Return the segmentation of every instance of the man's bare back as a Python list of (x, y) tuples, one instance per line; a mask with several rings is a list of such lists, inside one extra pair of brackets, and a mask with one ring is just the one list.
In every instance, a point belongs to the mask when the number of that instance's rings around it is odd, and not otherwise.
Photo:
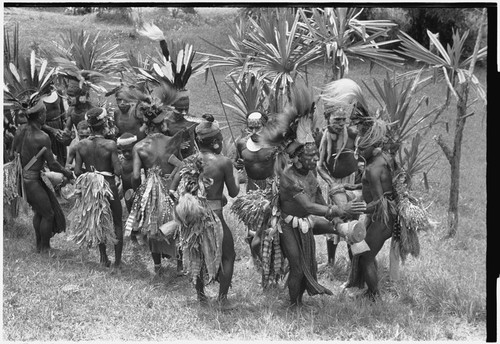
[[(85, 165), (91, 170), (92, 165), (96, 171), (113, 173), (119, 177), (121, 174), (121, 169), (116, 167), (120, 165), (118, 161), (117, 146), (115, 141), (99, 137), (95, 137), (82, 140), (78, 143), (76, 148), (77, 154), (77, 161), (80, 158)], [(75, 168), (75, 174), (80, 174), (76, 171), (76, 167), (82, 165), (77, 162)]]
[(134, 163), (136, 163), (138, 158), (142, 168), (146, 170), (154, 166), (159, 166), (163, 173), (168, 174), (172, 172), (175, 166), (167, 162), (172, 155), (178, 156), (178, 145), (176, 142), (181, 134), (171, 137), (165, 135), (160, 133), (156, 133), (148, 136), (136, 144), (133, 149)]
[(201, 153), (204, 165), (204, 175), (207, 177), (212, 179), (214, 183), (212, 185), (207, 191), (207, 199), (212, 200), (221, 200), (223, 196), (224, 184), (228, 187), (229, 197), (235, 197), (239, 190), (236, 190), (236, 182), (233, 173), (233, 166), (230, 159), (222, 155), (209, 152), (203, 152)]

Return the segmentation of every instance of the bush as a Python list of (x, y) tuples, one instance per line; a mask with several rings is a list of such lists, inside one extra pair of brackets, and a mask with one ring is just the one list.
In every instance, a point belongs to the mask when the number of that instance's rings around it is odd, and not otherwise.
[(132, 14), (133, 12), (131, 7), (99, 7), (96, 11), (96, 18), (101, 21), (112, 22), (120, 22), (120, 24), (126, 23), (129, 24), (133, 24)]

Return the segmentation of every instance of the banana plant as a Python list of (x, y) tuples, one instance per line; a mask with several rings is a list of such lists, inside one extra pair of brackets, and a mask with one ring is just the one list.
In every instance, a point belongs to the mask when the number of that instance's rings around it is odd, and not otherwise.
[(383, 47), (398, 42), (399, 39), (387, 40), (388, 32), (398, 25), (390, 20), (361, 20), (357, 19), (362, 12), (363, 8), (315, 8), (311, 9), (298, 9), (303, 20), (300, 25), (307, 29), (313, 41), (320, 45), (321, 51), (324, 58), (325, 66), (330, 62), (332, 76), (332, 80), (326, 80), (329, 74), (325, 73), (325, 82), (340, 79), (349, 73), (349, 59), (357, 59), (379, 65), (385, 68), (402, 66), (403, 59), (394, 54), (391, 50)]

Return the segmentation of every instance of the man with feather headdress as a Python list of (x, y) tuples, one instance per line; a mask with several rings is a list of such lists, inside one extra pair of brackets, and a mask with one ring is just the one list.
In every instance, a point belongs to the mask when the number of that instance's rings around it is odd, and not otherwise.
[[(162, 270), (161, 258), (177, 257), (177, 274), (182, 276), (182, 266), (181, 253), (176, 247), (176, 243), (172, 236), (168, 237), (163, 233), (162, 226), (173, 220), (174, 209), (173, 211), (174, 202), (169, 193), (170, 185), (172, 183), (173, 173), (182, 165), (180, 151), (183, 131), (171, 137), (165, 135), (167, 127), (166, 113), (172, 101), (175, 97), (175, 90), (165, 83), (161, 83), (148, 94), (143, 93), (136, 89), (134, 93), (134, 99), (139, 102), (137, 106), (143, 114), (147, 137), (135, 144), (132, 150), (133, 169), (132, 174), (132, 186), (135, 192), (131, 209), (126, 222), (126, 233), (137, 232), (147, 235), (149, 246), (154, 264), (155, 276), (161, 276)], [(141, 168), (145, 170), (146, 178), (141, 184)]]
[[(363, 198), (367, 202), (366, 215), (366, 243), (371, 250), (353, 258), (349, 284), (359, 288), (364, 288), (365, 282), (368, 288), (362, 295), (373, 301), (379, 296), (378, 275), (376, 256), (383, 246), (386, 240), (392, 237), (390, 252), (390, 280), (397, 278), (400, 259), (404, 260), (408, 254), (418, 257), (420, 246), (417, 233), (421, 230), (428, 230), (431, 226), (429, 215), (417, 199), (412, 196), (410, 191), (411, 173), (411, 162), (415, 163), (419, 159), (418, 154), (419, 136), (414, 137), (411, 144), (411, 149), (405, 153), (405, 157), (398, 163), (396, 159), (396, 155), (402, 143), (407, 138), (403, 132), (406, 122), (398, 120), (389, 123), (380, 117), (369, 116), (355, 116), (358, 123), (359, 137), (356, 142), (356, 149), (365, 162), (365, 170), (362, 177), (362, 186)], [(390, 119), (391, 114), (381, 111)], [(405, 119), (409, 121), (411, 116)]]
[(24, 113), (28, 121), (26, 125), (18, 128), (14, 140), (12, 150), (16, 156), (13, 164), (18, 164), (17, 171), (21, 176), (21, 192), (20, 196), (24, 197), (31, 206), (34, 212), (33, 221), (36, 237), (36, 252), (47, 253), (50, 249), (50, 239), (54, 234), (66, 231), (66, 219), (57, 199), (42, 177), (42, 173), (46, 162), (49, 169), (63, 174), (68, 180), (73, 178), (73, 173), (60, 165), (54, 158), (51, 148), (51, 142), (49, 136), (40, 129), (45, 122), (46, 112), (42, 97), (34, 95), (29, 102), (27, 107), (17, 108)]
[[(33, 224), (36, 235), (36, 246), (37, 252), (47, 252), (50, 248), (50, 238), (55, 234), (66, 230), (65, 217), (55, 195), (51, 184), (47, 179), (44, 173), (45, 162), (51, 171), (63, 173), (58, 175), (62, 181), (63, 174), (67, 179), (72, 179), (74, 175), (54, 159), (50, 137), (42, 129), (46, 122), (47, 112), (44, 101), (49, 100), (56, 75), (55, 69), (47, 70), (47, 60), (37, 59), (33, 50), (28, 58), (12, 57), (7, 47), (4, 56), (4, 115), (6, 110), (16, 119), (23, 118), (27, 123), (16, 128), (9, 154), (10, 162), (4, 165), (4, 202), (9, 203), (14, 206), (14, 215), (17, 215), (18, 198), (22, 197), (30, 204), (34, 211)], [(10, 46), (8, 37), (5, 45)], [(42, 62), (38, 66), (37, 61)]]
[[(205, 61), (201, 61), (194, 66), (193, 62), (196, 52), (191, 44), (180, 41), (170, 41), (168, 44), (162, 31), (155, 24), (145, 24), (138, 33), (160, 43), (161, 53), (159, 59), (154, 58), (153, 68), (156, 74), (177, 91), (177, 96), (171, 105), (175, 110), (168, 115), (168, 122), (169, 122), (167, 135), (172, 136), (182, 131), (184, 139), (181, 149), (181, 154), (184, 159), (196, 152), (194, 130), (195, 124), (200, 122), (200, 119), (188, 115), (190, 102), (189, 95), (189, 91), (186, 87), (188, 81), (190, 77), (202, 73), (206, 64)], [(146, 79), (150, 76), (146, 73)]]
[(228, 301), (227, 296), (232, 279), (235, 257), (234, 241), (232, 234), (223, 217), (223, 208), (226, 202), (223, 192), (226, 186), (229, 197), (236, 197), (239, 192), (239, 186), (238, 175), (230, 159), (220, 154), (222, 149), (223, 139), (218, 123), (212, 115), (206, 114), (203, 121), (196, 127), (196, 136), (200, 149), (199, 153), (191, 156), (184, 160), (184, 165), (175, 178), (171, 187), (179, 193), (179, 199), (176, 209), (176, 220), (180, 223), (179, 240), (183, 252), (184, 266), (190, 274), (197, 293), (198, 300), (204, 304), (208, 301), (204, 289), (205, 284), (216, 280), (220, 283), (217, 301), (223, 310), (231, 309), (235, 306)]
[(319, 284), (317, 280), (317, 266), (315, 254), (314, 234), (339, 233), (331, 222), (334, 217), (361, 214), (365, 209), (365, 202), (350, 202), (341, 206), (327, 205), (322, 196), (314, 170), (319, 159), (318, 152), (312, 133), (312, 125), (315, 107), (310, 94), (306, 89), (294, 85), (290, 103), (281, 114), (278, 114), (274, 126), (265, 128), (261, 136), (264, 143), (269, 144), (278, 144), (283, 146), (292, 164), (283, 164), (284, 169), (278, 172), (280, 177), (279, 198), (279, 214), (280, 218), (277, 228), (280, 233), (280, 243), (290, 267), (288, 282), (290, 301), (293, 306), (301, 305), (303, 294), (307, 289), (308, 295), (325, 294), (333, 294), (330, 290)]
[[(342, 78), (329, 83), (324, 86), (320, 95), (320, 99), (323, 105), (326, 128), (323, 132), (319, 147), (320, 158), (317, 165), (318, 174), (328, 184), (328, 194), (329, 202), (338, 205), (343, 204), (350, 200), (361, 197), (361, 187), (355, 185), (355, 179), (358, 168), (358, 160), (354, 153), (357, 134), (357, 126), (350, 123), (351, 114), (365, 108), (366, 104), (360, 87), (351, 79)], [(344, 238), (331, 234), (327, 239), (327, 247), (328, 263), (334, 265), (337, 244)], [(335, 219), (341, 222), (357, 219)], [(352, 258), (352, 253), (349, 245), (349, 257)]]

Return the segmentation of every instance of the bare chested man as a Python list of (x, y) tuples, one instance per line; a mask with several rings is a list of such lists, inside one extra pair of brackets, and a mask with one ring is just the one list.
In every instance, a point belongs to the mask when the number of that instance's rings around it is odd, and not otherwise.
[(185, 91), (183, 92), (179, 92), (180, 96), (172, 105), (175, 110), (169, 114), (167, 118), (168, 124), (168, 129), (165, 135), (172, 136), (181, 131), (183, 132), (183, 141), (181, 147), (181, 155), (183, 159), (195, 153), (196, 151), (195, 138), (195, 134), (194, 130), (198, 122), (193, 121), (188, 115), (189, 111), (189, 97)]
[[(366, 242), (371, 250), (363, 253), (359, 256), (359, 260), (353, 259), (353, 272), (352, 281), (355, 286), (363, 288), (366, 281), (368, 289), (364, 295), (373, 300), (379, 295), (378, 282), (378, 274), (376, 262), (376, 256), (385, 243), (385, 241), (391, 237), (394, 223), (394, 217), (389, 206), (383, 206), (384, 199), (391, 201), (394, 199), (393, 181), (393, 171), (395, 171), (395, 161), (390, 149), (394, 148), (384, 142), (386, 137), (371, 137), (368, 134), (361, 138), (358, 148), (361, 157), (366, 160), (365, 170), (362, 179), (362, 186), (363, 198), (367, 203), (366, 212), (368, 215), (367, 220)], [(378, 121), (373, 125), (379, 125)]]
[[(87, 138), (79, 141), (76, 147), (75, 167), (74, 172), (78, 176), (86, 172), (81, 168), (84, 164), (88, 172), (94, 172), (102, 175), (109, 184), (113, 197), (108, 198), (112, 214), (114, 231), (117, 241), (114, 247), (115, 251), (115, 261), (113, 267), (116, 271), (121, 269), (121, 262), (123, 242), (122, 208), (115, 179), (115, 176), (119, 178), (122, 170), (118, 157), (118, 152), (116, 142), (104, 137), (107, 127), (105, 112), (104, 108), (94, 108), (87, 113), (87, 121), (91, 129), (91, 135)], [(100, 263), (104, 266), (109, 267), (111, 263), (108, 258), (106, 251), (106, 243), (99, 243)]]
[(288, 280), (288, 286), (291, 305), (301, 305), (303, 293), (307, 290), (310, 295), (323, 294), (331, 294), (331, 291), (319, 284), (316, 277), (317, 269), (314, 235), (330, 233), (335, 233), (334, 226), (330, 221), (339, 216), (361, 214), (365, 209), (365, 204), (361, 202), (350, 202), (342, 206), (326, 205), (321, 193), (317, 179), (313, 172), (319, 159), (318, 150), (314, 142), (308, 142), (304, 144), (295, 141), (286, 149), (294, 163), (284, 170), (281, 177), (279, 194), (281, 211), (281, 224), (282, 232), (280, 236), (281, 245), (290, 265), (290, 272)]
[(40, 129), (45, 122), (46, 114), (46, 110), (42, 100), (35, 105), (26, 111), (27, 124), (18, 128), (14, 138), (12, 149), (13, 153), (18, 154), (23, 168), (22, 174), (24, 187), (24, 195), (34, 211), (33, 224), (36, 236), (36, 248), (37, 252), (48, 252), (50, 248), (50, 238), (56, 233), (63, 232), (66, 228), (65, 217), (55, 196), (52, 192), (41, 179), (41, 172), (44, 168), (46, 162), (50, 170), (62, 173), (68, 179), (73, 179), (73, 173), (62, 167), (54, 158), (51, 148), (51, 142), (49, 136)]
[(68, 80), (68, 86), (66, 92), (68, 99), (68, 103), (69, 107), (66, 114), (66, 121), (64, 129), (64, 134), (67, 138), (71, 136), (71, 132), (74, 126), (76, 128), (79, 122), (85, 119), (85, 115), (88, 111), (94, 107), (91, 103), (89, 93), (88, 86), (84, 85), (81, 89), (78, 82), (74, 80)]
[[(161, 258), (177, 257), (177, 274), (182, 275), (182, 261), (181, 254), (177, 249), (174, 241), (168, 241), (158, 227), (173, 219), (173, 201), (168, 194), (173, 177), (172, 174), (176, 168), (181, 165), (180, 147), (184, 132), (180, 131), (172, 137), (163, 134), (168, 127), (165, 113), (162, 112), (149, 122), (147, 128), (147, 136), (142, 140), (134, 145), (132, 152), (133, 165), (132, 180), (132, 186), (135, 191), (134, 201), (126, 225), (126, 232), (137, 231), (147, 235), (154, 266), (155, 275), (159, 277), (162, 273)], [(145, 170), (146, 180), (141, 184), (141, 169)]]
[[(238, 170), (245, 170), (248, 178), (247, 185), (247, 192), (258, 189), (268, 189), (271, 185), (273, 181), (271, 179), (274, 175), (274, 166), (277, 149), (277, 147), (262, 147), (259, 141), (259, 134), (267, 122), (268, 119), (266, 115), (258, 111), (255, 111), (248, 114), (247, 121), (247, 129), (248, 135), (237, 141), (236, 146), (238, 153), (238, 157), (235, 166)], [(250, 247), (253, 259), (260, 258), (261, 228), (249, 227), (246, 240)]]
[[(212, 180), (211, 184), (206, 190), (206, 199), (210, 208), (218, 217), (222, 225), (223, 232), (222, 245), (222, 254), (220, 267), (217, 274), (220, 285), (219, 289), (218, 302), (223, 309), (228, 309), (233, 307), (228, 301), (227, 296), (232, 279), (235, 257), (234, 241), (232, 234), (223, 217), (223, 207), (225, 204), (225, 198), (223, 194), (224, 188), (226, 186), (229, 197), (236, 197), (239, 192), (239, 184), (237, 174), (230, 159), (220, 154), (223, 142), (223, 138), (217, 123), (211, 115), (204, 115), (205, 121), (201, 122), (196, 128), (196, 135), (200, 150), (198, 157), (201, 158), (203, 167), (202, 178), (208, 178)], [(195, 286), (199, 300), (203, 302), (206, 300), (204, 289), (204, 279), (201, 272), (196, 278)], [(177, 175), (172, 187), (176, 189), (180, 180)]]
[(114, 115), (115, 117), (115, 124), (118, 129), (118, 136), (119, 136), (125, 133), (130, 133), (136, 136), (138, 141), (142, 140), (146, 135), (145, 131), (141, 130), (143, 123), (143, 119), (141, 111), (137, 111), (137, 102), (132, 100), (128, 97), (127, 89), (119, 89), (115, 94), (118, 111), (115, 111)]

